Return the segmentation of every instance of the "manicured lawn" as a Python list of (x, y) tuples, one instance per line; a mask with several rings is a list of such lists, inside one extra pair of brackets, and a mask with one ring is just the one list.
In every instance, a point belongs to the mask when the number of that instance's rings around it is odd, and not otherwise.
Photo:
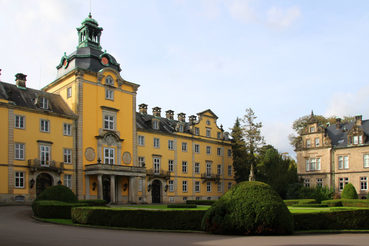
[(206, 210), (211, 206), (203, 205), (198, 205), (197, 208), (167, 208), (167, 205), (163, 204), (150, 204), (148, 205), (128, 205), (114, 206), (111, 208), (118, 209), (144, 209), (163, 210)]
[(294, 207), (288, 207), (291, 213), (314, 213), (325, 212), (344, 211), (356, 210), (363, 209), (367, 209), (369, 208), (355, 207), (330, 207), (312, 208), (308, 208), (310, 207), (305, 208), (299, 207), (300, 208)]

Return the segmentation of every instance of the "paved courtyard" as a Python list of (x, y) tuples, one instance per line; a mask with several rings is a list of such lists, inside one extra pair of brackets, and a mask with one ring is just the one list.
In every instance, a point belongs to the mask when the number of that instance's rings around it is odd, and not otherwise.
[(0, 246), (10, 246), (14, 245), (21, 246), (25, 245), (52, 246), (72, 245), (85, 246), (108, 246), (123, 245), (128, 246), (143, 245), (147, 246), (164, 245), (182, 246), (183, 245), (224, 245), (228, 246), (249, 245), (282, 245), (287, 246), (308, 245), (319, 245), (323, 246), (342, 245), (348, 246), (369, 245), (369, 234), (333, 234), (311, 235), (275, 236), (255, 236), (249, 237), (212, 235), (203, 233), (172, 233), (135, 231), (113, 230), (57, 225), (35, 221), (31, 218), (32, 212), (30, 207), (22, 206), (6, 206), (0, 208)]

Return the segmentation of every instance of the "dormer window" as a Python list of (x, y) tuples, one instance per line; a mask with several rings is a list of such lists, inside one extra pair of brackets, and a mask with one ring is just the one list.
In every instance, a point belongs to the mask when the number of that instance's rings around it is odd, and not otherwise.
[(183, 125), (179, 125), (179, 132), (183, 132), (184, 130), (184, 126)]
[(313, 126), (309, 128), (309, 132), (311, 133), (315, 132), (315, 127)]
[(40, 108), (46, 109), (50, 108), (48, 106), (48, 99), (44, 97), (41, 97), (39, 101), (39, 104)]
[(154, 130), (155, 129), (158, 130), (159, 128), (159, 121), (155, 120), (152, 122), (152, 126)]
[(362, 136), (361, 135), (359, 136), (353, 136), (353, 144), (362, 144), (363, 140), (362, 142)]
[(105, 80), (105, 84), (110, 86), (114, 86), (114, 82), (112, 77), (111, 76), (107, 76)]

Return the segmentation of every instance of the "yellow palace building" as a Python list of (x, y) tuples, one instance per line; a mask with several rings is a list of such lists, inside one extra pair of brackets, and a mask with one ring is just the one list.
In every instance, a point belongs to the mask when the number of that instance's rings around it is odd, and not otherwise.
[(90, 14), (78, 29), (78, 45), (76, 51), (68, 55), (63, 55), (57, 68), (57, 79), (41, 90), (30, 89), (26, 85), (26, 75), (20, 73), (16, 75), (15, 83), (0, 82), (0, 202), (30, 202), (49, 185), (63, 184), (71, 188), (80, 199), (104, 199), (112, 203), (161, 203), (182, 202), (188, 199), (217, 199), (234, 184), (233, 176), (231, 143), (227, 133), (217, 125), (217, 116), (209, 109), (194, 115), (189, 116), (187, 122), (185, 113), (180, 113), (174, 118), (174, 111), (168, 109), (164, 115), (159, 107), (154, 107), (150, 113), (146, 104), (139, 104), (137, 113), (136, 98), (139, 85), (125, 80), (120, 75), (121, 69), (119, 64), (112, 55), (101, 50), (100, 41), (102, 29)]

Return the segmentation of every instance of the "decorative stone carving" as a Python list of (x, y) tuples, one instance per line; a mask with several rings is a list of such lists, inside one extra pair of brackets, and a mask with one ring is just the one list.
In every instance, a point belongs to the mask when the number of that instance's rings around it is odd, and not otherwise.
[(115, 144), (116, 141), (115, 140), (113, 136), (109, 135), (108, 134), (105, 138), (105, 140), (107, 144), (107, 145), (111, 146), (111, 145)]
[(87, 147), (89, 148), (86, 148), (85, 152), (85, 156), (86, 160), (91, 161), (93, 161), (95, 158), (95, 152), (93, 148), (91, 147)]
[(124, 152), (122, 158), (122, 159), (125, 165), (126, 164), (130, 164), (131, 160), (131, 154), (128, 152)]

